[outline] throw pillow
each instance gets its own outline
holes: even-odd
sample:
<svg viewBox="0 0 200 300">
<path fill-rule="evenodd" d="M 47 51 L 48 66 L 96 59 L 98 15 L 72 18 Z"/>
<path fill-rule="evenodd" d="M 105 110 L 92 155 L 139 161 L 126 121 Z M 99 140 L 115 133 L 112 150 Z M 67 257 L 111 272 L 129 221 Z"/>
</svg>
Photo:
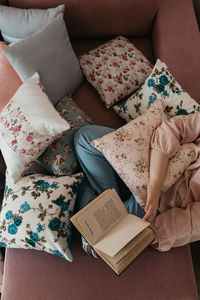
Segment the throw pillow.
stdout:
<svg viewBox="0 0 200 300">
<path fill-rule="evenodd" d="M 169 118 L 170 118 L 176 115 L 183 114 L 193 113 L 200 110 L 200 106 L 195 100 L 191 98 L 189 94 L 184 91 L 176 80 L 171 74 L 168 69 L 166 65 L 158 59 L 151 73 L 139 90 L 135 93 L 127 100 L 120 105 L 117 105 L 113 107 L 117 114 L 128 122 L 129 121 L 134 119 L 138 116 L 143 114 L 152 103 L 157 99 L 162 99 L 165 109 L 165 111 Z"/>
<path fill-rule="evenodd" d="M 0 216 L 0 246 L 14 248 L 32 249 L 41 250 L 58 255 L 72 262 L 71 244 L 72 232 L 71 224 L 69 220 L 73 213 L 77 187 L 82 179 L 82 172 L 71 177 L 67 176 L 57 178 L 44 175 L 33 175 L 22 177 L 15 185 L 7 174 L 6 178 L 6 183 L 2 208 Z"/>
<path fill-rule="evenodd" d="M 35 160 L 41 155 L 46 148 L 66 130 L 69 129 L 69 124 L 62 118 L 60 116 L 46 95 L 38 74 L 35 74 L 33 77 L 23 84 L 20 87 L 15 94 L 2 111 L 0 117 L 0 148 L 6 164 L 8 172 L 13 181 L 16 182 L 29 166 Z"/>
<path fill-rule="evenodd" d="M 65 5 L 60 5 L 54 8 L 44 9 L 26 9 L 11 7 L 0 5 L 0 28 L 2 36 L 4 40 L 7 44 L 20 41 L 35 31 L 42 27 L 46 24 L 48 24 L 51 19 L 60 13 L 64 13 Z"/>
<path fill-rule="evenodd" d="M 22 82 L 18 75 L 6 57 L 2 52 L 2 50 L 6 49 L 8 47 L 4 42 L 0 42 L 0 90 L 1 94 L 0 105 L 0 113 L 3 108 L 9 101 L 20 86 Z"/>
<path fill-rule="evenodd" d="M 53 103 L 54 105 L 67 94 L 72 93 L 78 88 L 82 80 L 82 74 L 78 60 L 72 48 L 71 42 L 70 42 L 66 27 L 62 13 L 53 19 L 46 25 L 36 32 L 19 42 L 12 45 L 3 51 L 23 81 L 27 80 L 36 72 L 38 72 L 47 94 Z"/>
<path fill-rule="evenodd" d="M 145 204 L 147 194 L 147 186 L 149 179 L 149 165 L 150 143 L 153 132 L 157 126 L 159 126 L 163 120 L 166 120 L 166 116 L 163 109 L 162 102 L 158 99 L 143 115 L 112 132 L 92 141 L 92 145 L 98 150 L 103 153 L 105 157 L 110 163 L 127 186 L 134 195 L 137 201 L 142 206 L 146 205 Z"/>
<path fill-rule="evenodd" d="M 151 64 L 137 48 L 126 38 L 122 36 L 119 36 L 83 55 L 79 59 L 83 72 L 88 80 L 98 92 L 102 100 L 108 109 L 110 107 L 121 99 L 127 96 L 137 89 L 146 79 L 152 70 Z"/>
<path fill-rule="evenodd" d="M 42 164 L 42 166 L 55 175 L 70 175 L 77 172 L 79 166 L 78 162 L 74 148 L 74 135 L 77 130 L 83 126 L 88 124 L 92 124 L 91 120 L 80 108 L 73 100 L 71 96 L 65 96 L 54 108 L 59 112 L 60 116 L 64 118 L 70 125 L 70 129 L 63 133 L 61 137 L 51 144 L 40 157 L 39 160 Z"/>
</svg>

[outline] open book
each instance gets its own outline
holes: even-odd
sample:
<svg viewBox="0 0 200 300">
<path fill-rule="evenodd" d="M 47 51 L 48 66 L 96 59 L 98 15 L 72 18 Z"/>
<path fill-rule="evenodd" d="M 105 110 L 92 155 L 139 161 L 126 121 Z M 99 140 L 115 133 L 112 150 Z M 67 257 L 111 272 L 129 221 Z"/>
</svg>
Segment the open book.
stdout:
<svg viewBox="0 0 200 300">
<path fill-rule="evenodd" d="M 155 239 L 153 231 L 147 227 L 151 224 L 144 221 L 138 217 L 128 213 L 123 203 L 117 193 L 114 189 L 108 189 L 101 194 L 77 213 L 71 217 L 71 221 L 83 236 L 99 255 L 118 275 Z"/>
</svg>

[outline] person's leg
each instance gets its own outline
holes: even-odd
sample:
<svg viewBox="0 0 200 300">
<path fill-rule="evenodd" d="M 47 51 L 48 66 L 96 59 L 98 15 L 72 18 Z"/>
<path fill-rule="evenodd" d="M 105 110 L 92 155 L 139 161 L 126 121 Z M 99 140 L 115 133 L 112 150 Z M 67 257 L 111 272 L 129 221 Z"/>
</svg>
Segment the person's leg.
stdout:
<svg viewBox="0 0 200 300">
<path fill-rule="evenodd" d="M 83 180 L 78 192 L 77 199 L 77 208 L 80 209 L 82 208 L 96 197 L 105 190 L 110 188 L 114 188 L 119 194 L 119 185 L 123 185 L 122 189 L 126 188 L 110 164 L 105 158 L 103 154 L 91 145 L 91 141 L 95 139 L 99 138 L 113 131 L 113 129 L 101 126 L 95 125 L 86 125 L 79 130 L 75 135 L 74 144 L 77 156 L 81 166 L 86 176 Z M 144 212 L 142 208 L 137 203 L 134 196 L 130 194 L 130 197 L 124 203 L 127 210 L 130 213 L 143 217 Z"/>
<path fill-rule="evenodd" d="M 103 154 L 91 145 L 91 141 L 100 137 L 113 131 L 113 129 L 101 126 L 93 125 L 86 125 L 79 130 L 75 135 L 74 141 L 74 145 L 77 156 L 78 159 L 83 171 L 86 176 L 80 185 L 76 200 L 77 204 L 77 208 L 80 209 L 83 207 L 106 189 L 113 188 L 119 193 L 117 178 L 117 174 L 116 173 L 110 164 L 105 158 Z"/>
<path fill-rule="evenodd" d="M 143 218 L 145 213 L 143 209 L 137 202 L 134 196 L 132 194 L 131 197 L 127 200 L 124 202 L 125 208 L 126 206 L 127 211 L 129 214 L 133 214 L 141 218 Z"/>
<path fill-rule="evenodd" d="M 90 202 L 106 189 L 113 188 L 119 193 L 119 189 L 120 181 L 118 176 L 110 164 L 105 158 L 103 154 L 91 145 L 91 141 L 100 137 L 113 131 L 113 129 L 101 126 L 93 125 L 86 125 L 79 130 L 76 134 L 74 140 L 74 144 L 78 160 L 81 166 L 85 176 L 82 182 L 79 187 L 76 200 L 76 209 L 79 210 L 83 207 Z M 132 194 L 129 199 L 124 202 L 124 204 L 128 212 L 140 216 L 138 217 L 143 217 L 144 213 L 143 209 L 139 206 Z M 91 254 L 95 257 L 97 257 L 95 252 L 85 239 L 82 236 L 82 246 L 85 251 L 89 254 Z M 122 186 L 122 180 L 121 183 Z"/>
</svg>

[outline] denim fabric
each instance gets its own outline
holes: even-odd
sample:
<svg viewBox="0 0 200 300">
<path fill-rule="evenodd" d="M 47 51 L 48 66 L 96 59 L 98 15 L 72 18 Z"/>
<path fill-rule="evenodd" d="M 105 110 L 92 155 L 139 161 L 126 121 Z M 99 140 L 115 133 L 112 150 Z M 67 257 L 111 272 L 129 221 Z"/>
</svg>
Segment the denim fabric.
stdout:
<svg viewBox="0 0 200 300">
<path fill-rule="evenodd" d="M 105 190 L 108 189 L 114 188 L 120 196 L 119 187 L 119 180 L 118 176 L 110 164 L 105 158 L 101 152 L 100 152 L 91 145 L 91 141 L 113 131 L 113 129 L 101 126 L 95 125 L 86 125 L 79 130 L 75 135 L 74 145 L 76 151 L 77 157 L 85 175 L 83 180 L 79 187 L 76 200 L 76 209 L 78 210 L 82 208 L 96 197 Z M 124 202 L 124 204 L 128 212 L 140 217 L 144 217 L 144 211 L 139 205 L 136 201 L 134 195 L 131 195 L 129 199 Z"/>
</svg>

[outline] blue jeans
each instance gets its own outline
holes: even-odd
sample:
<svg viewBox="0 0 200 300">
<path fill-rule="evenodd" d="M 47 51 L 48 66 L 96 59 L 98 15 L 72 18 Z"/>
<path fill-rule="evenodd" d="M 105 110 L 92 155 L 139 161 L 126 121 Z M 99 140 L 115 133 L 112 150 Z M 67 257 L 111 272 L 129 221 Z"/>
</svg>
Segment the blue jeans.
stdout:
<svg viewBox="0 0 200 300">
<path fill-rule="evenodd" d="M 78 160 L 80 164 L 85 175 L 83 180 L 79 187 L 76 200 L 76 209 L 79 210 L 82 208 L 96 197 L 105 190 L 108 189 L 114 188 L 120 196 L 120 188 L 122 184 L 124 188 L 124 184 L 108 161 L 105 158 L 103 154 L 91 145 L 91 141 L 101 137 L 108 133 L 112 132 L 114 130 L 109 128 L 101 126 L 95 125 L 86 125 L 79 130 L 75 135 L 74 144 Z M 124 201 L 124 205 L 129 213 L 136 215 L 142 218 L 144 215 L 144 211 L 139 205 L 136 201 L 134 195 L 131 195 L 129 190 L 130 197 Z"/>
</svg>

